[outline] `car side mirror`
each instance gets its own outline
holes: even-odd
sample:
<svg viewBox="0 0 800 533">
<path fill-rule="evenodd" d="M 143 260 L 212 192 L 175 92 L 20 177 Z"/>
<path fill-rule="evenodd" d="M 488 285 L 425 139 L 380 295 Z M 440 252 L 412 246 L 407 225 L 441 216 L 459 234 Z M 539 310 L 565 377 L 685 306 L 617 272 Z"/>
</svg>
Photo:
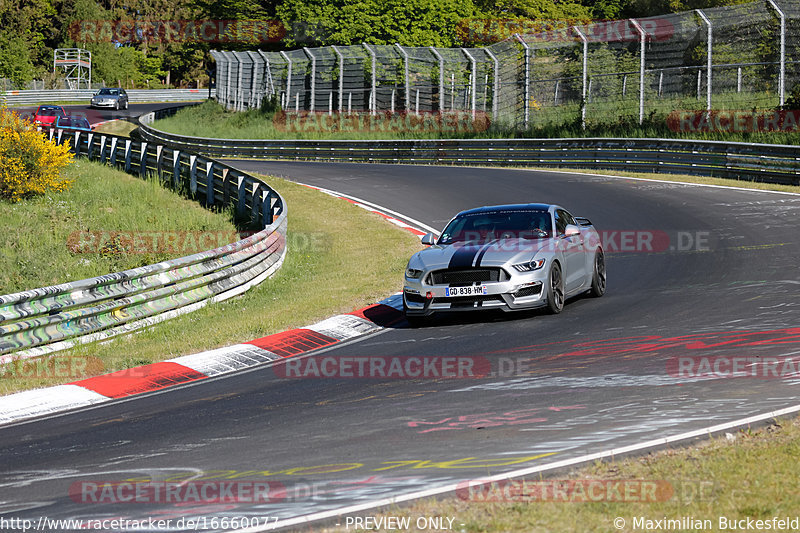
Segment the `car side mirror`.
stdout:
<svg viewBox="0 0 800 533">
<path fill-rule="evenodd" d="M 436 238 L 434 234 L 429 232 L 421 238 L 421 243 L 424 245 L 429 246 L 435 244 Z"/>
<path fill-rule="evenodd" d="M 580 235 L 580 229 L 579 227 L 575 225 L 570 224 L 566 226 L 564 235 L 566 236 L 564 237 L 570 237 L 578 235 Z"/>
</svg>

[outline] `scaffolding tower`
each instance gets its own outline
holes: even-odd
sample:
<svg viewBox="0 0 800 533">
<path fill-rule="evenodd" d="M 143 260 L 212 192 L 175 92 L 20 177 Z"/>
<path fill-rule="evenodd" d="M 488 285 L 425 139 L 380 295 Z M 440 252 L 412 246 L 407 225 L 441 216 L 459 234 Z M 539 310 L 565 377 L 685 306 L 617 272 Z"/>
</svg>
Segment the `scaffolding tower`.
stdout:
<svg viewBox="0 0 800 533">
<path fill-rule="evenodd" d="M 54 50 L 54 59 L 53 70 L 54 74 L 59 68 L 65 73 L 65 80 L 69 89 L 77 89 L 84 88 L 91 89 L 91 54 L 88 50 L 80 48 L 59 48 Z"/>
</svg>

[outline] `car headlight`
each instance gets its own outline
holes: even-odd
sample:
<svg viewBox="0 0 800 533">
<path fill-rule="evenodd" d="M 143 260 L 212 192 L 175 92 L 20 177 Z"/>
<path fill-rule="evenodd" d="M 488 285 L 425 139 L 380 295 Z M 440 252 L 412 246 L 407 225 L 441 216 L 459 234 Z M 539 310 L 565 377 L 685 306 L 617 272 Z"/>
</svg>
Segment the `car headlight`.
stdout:
<svg viewBox="0 0 800 533">
<path fill-rule="evenodd" d="M 409 268 L 406 270 L 405 277 L 408 279 L 419 279 L 422 275 L 423 271 L 418 269 Z"/>
<path fill-rule="evenodd" d="M 512 265 L 516 270 L 520 272 L 528 272 L 540 269 L 545 265 L 545 259 L 534 259 L 529 262 L 518 264 Z"/>
</svg>

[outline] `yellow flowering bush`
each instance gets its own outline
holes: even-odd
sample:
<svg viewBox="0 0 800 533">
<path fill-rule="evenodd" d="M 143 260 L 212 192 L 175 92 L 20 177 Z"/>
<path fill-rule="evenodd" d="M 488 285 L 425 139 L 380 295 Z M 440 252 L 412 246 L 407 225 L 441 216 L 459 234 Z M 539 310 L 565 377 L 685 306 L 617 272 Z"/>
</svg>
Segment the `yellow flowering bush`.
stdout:
<svg viewBox="0 0 800 533">
<path fill-rule="evenodd" d="M 72 162 L 73 157 L 67 144 L 59 145 L 49 140 L 30 123 L 21 118 L 18 114 L 3 107 L 0 110 L 0 197 L 15 202 L 50 191 L 60 192 L 68 189 L 73 181 L 62 177 L 60 172 Z"/>
</svg>

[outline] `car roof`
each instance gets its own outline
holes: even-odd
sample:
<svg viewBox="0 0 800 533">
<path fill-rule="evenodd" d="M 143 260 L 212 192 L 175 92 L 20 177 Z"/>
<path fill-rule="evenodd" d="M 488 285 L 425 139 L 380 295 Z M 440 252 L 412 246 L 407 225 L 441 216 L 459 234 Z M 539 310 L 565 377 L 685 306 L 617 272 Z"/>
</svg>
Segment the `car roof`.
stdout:
<svg viewBox="0 0 800 533">
<path fill-rule="evenodd" d="M 523 211 L 538 210 L 547 211 L 551 206 L 551 204 L 535 203 L 530 203 L 526 204 L 509 204 L 489 206 L 485 206 L 471 209 L 460 212 L 457 216 L 461 215 L 486 213 L 500 211 Z"/>
</svg>

